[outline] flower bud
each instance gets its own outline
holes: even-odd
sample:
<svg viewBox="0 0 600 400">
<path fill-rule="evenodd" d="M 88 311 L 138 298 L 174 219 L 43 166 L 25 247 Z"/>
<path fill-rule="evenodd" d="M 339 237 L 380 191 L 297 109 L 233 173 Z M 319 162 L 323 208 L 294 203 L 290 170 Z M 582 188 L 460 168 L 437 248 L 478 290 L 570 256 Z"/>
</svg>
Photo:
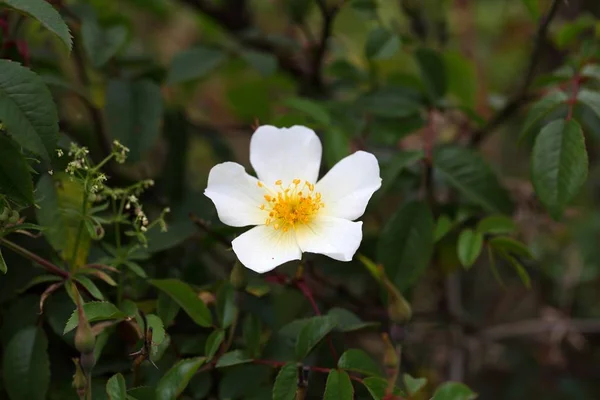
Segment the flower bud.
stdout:
<svg viewBox="0 0 600 400">
<path fill-rule="evenodd" d="M 10 211 L 8 207 L 5 207 L 0 215 L 0 221 L 4 221 L 8 220 Z"/>
<path fill-rule="evenodd" d="M 19 213 L 15 210 L 13 210 L 11 215 L 9 219 L 8 220 L 9 223 L 13 224 L 17 223 L 20 217 Z"/>
<path fill-rule="evenodd" d="M 247 276 L 247 272 L 245 268 L 240 263 L 236 261 L 230 275 L 230 283 L 232 284 L 233 288 L 240 291 L 245 289 L 248 283 Z"/>
<path fill-rule="evenodd" d="M 86 376 L 90 376 L 92 370 L 95 365 L 96 362 L 95 357 L 93 352 L 89 352 L 91 353 L 82 353 L 80 357 L 80 363 L 82 370 Z"/>
<path fill-rule="evenodd" d="M 95 345 L 95 336 L 92 331 L 91 326 L 84 313 L 82 308 L 79 306 L 79 323 L 76 332 L 74 341 L 76 349 L 83 354 L 93 353 Z"/>
<path fill-rule="evenodd" d="M 408 302 L 400 295 L 390 296 L 387 310 L 390 320 L 398 324 L 402 324 L 411 318 L 412 312 L 411 308 Z"/>
</svg>

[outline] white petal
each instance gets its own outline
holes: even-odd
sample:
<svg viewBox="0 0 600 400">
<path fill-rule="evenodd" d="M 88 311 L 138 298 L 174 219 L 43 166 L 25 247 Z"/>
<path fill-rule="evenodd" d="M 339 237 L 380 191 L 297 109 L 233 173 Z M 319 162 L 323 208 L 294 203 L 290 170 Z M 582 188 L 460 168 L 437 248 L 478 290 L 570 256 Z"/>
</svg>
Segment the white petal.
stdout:
<svg viewBox="0 0 600 400">
<path fill-rule="evenodd" d="M 243 226 L 264 224 L 266 220 L 265 212 L 259 209 L 262 202 L 264 202 L 264 190 L 258 187 L 258 183 L 257 179 L 247 174 L 243 166 L 232 162 L 227 162 L 216 165 L 212 168 L 209 174 L 207 187 L 203 193 L 212 200 L 216 207 L 219 219 L 224 223 L 231 226 L 239 227 Z"/>
<path fill-rule="evenodd" d="M 301 259 L 301 252 L 296 241 L 293 231 L 283 232 L 272 227 L 263 225 L 252 228 L 232 241 L 233 250 L 242 264 L 246 267 L 258 273 L 265 273 L 288 261 Z"/>
<path fill-rule="evenodd" d="M 367 204 L 374 192 L 381 187 L 380 169 L 377 160 L 373 154 L 361 150 L 339 161 L 317 184 L 315 191 L 321 193 L 325 207 L 321 209 L 321 214 L 351 220 L 355 220 L 364 214 Z"/>
<path fill-rule="evenodd" d="M 258 127 L 252 137 L 250 145 L 250 161 L 259 178 L 268 185 L 272 185 L 278 180 L 282 180 L 286 186 L 294 179 L 306 180 L 313 184 L 317 182 L 322 153 L 322 146 L 320 140 L 313 130 L 302 126 L 293 126 L 289 128 L 279 128 L 268 125 Z"/>
<path fill-rule="evenodd" d="M 353 222 L 345 219 L 330 217 L 317 217 L 312 223 L 296 230 L 296 239 L 302 251 L 327 255 L 332 258 L 341 261 L 351 261 L 360 244 L 362 239 L 362 222 Z"/>
</svg>

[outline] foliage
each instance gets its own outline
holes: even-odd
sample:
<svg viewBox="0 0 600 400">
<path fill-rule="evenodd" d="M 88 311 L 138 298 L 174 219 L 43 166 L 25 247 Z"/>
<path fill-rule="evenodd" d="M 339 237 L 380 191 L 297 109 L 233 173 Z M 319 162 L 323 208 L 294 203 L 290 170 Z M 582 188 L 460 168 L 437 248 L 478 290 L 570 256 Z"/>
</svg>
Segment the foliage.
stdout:
<svg viewBox="0 0 600 400">
<path fill-rule="evenodd" d="M 581 351 L 589 333 L 598 331 L 598 239 L 600 215 L 596 206 L 597 144 L 600 134 L 600 23 L 591 15 L 600 11 L 593 0 L 575 6 L 559 0 L 524 0 L 507 14 L 503 1 L 434 2 L 365 0 L 287 0 L 265 4 L 243 0 L 125 0 L 118 2 L 71 0 L 0 0 L 0 399 L 245 399 L 447 399 L 598 398 L 597 353 Z M 250 134 L 257 125 L 308 125 L 322 137 L 324 157 L 321 175 L 355 150 L 366 150 L 377 156 L 383 181 L 362 218 L 363 239 L 355 258 L 346 264 L 312 253 L 262 276 L 248 271 L 235 259 L 230 242 L 244 230 L 221 225 L 212 204 L 202 194 L 210 167 L 223 161 L 245 160 Z"/>
</svg>

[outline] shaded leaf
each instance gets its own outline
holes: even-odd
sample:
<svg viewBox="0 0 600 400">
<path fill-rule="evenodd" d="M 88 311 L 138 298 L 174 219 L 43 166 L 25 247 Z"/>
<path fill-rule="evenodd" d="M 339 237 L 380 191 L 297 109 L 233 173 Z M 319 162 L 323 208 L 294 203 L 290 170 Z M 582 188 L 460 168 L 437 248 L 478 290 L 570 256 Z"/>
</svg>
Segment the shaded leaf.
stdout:
<svg viewBox="0 0 600 400">
<path fill-rule="evenodd" d="M 431 100 L 435 101 L 443 97 L 447 93 L 448 85 L 446 67 L 443 59 L 437 51 L 427 48 L 418 48 L 415 52 L 415 56 L 426 91 Z"/>
<path fill-rule="evenodd" d="M 457 52 L 452 52 L 443 54 L 444 64 L 446 72 L 446 76 L 448 81 L 448 92 L 457 97 L 462 105 L 471 109 L 475 108 L 477 92 L 477 79 L 475 66 L 472 61 Z"/>
<path fill-rule="evenodd" d="M 208 327 L 212 325 L 212 318 L 210 312 L 204 303 L 196 294 L 189 285 L 177 279 L 165 279 L 161 280 L 151 280 L 148 282 L 170 296 L 173 300 L 179 304 L 195 323 L 201 326 Z"/>
<path fill-rule="evenodd" d="M 258 355 L 260 351 L 262 328 L 262 324 L 260 319 L 256 316 L 252 314 L 247 314 L 244 320 L 243 327 L 243 336 L 246 348 L 250 356 L 254 357 Z"/>
<path fill-rule="evenodd" d="M 168 84 L 173 84 L 180 83 L 200 78 L 205 76 L 220 65 L 226 59 L 226 54 L 220 50 L 204 47 L 198 47 L 186 50 L 179 53 L 174 57 L 169 68 L 167 79 Z"/>
<path fill-rule="evenodd" d="M 272 74 L 276 71 L 278 63 L 276 57 L 270 53 L 257 51 L 248 49 L 244 49 L 240 54 L 241 58 L 245 61 L 255 69 L 263 76 L 268 76 Z"/>
<path fill-rule="evenodd" d="M 216 365 L 217 368 L 227 367 L 242 364 L 248 363 L 252 361 L 252 359 L 248 358 L 244 352 L 240 350 L 235 350 L 226 353 L 220 357 Z"/>
<path fill-rule="evenodd" d="M 403 205 L 387 222 L 382 232 L 377 245 L 377 261 L 383 264 L 387 275 L 401 291 L 410 287 L 418 280 L 429 264 L 433 250 L 433 239 L 434 223 L 431 211 L 424 202 L 412 202 Z"/>
<path fill-rule="evenodd" d="M 337 320 L 333 317 L 329 316 L 317 316 L 309 319 L 300 331 L 297 338 L 295 351 L 298 359 L 302 359 L 307 356 L 316 345 L 330 332 L 336 327 Z"/>
<path fill-rule="evenodd" d="M 163 292 L 160 292 L 158 296 L 157 307 L 157 313 L 161 320 L 164 322 L 165 326 L 169 326 L 173 322 L 181 308 L 178 303 L 173 300 L 170 296 Z"/>
<path fill-rule="evenodd" d="M 363 380 L 363 384 L 367 389 L 371 395 L 374 400 L 384 400 L 388 386 L 387 380 L 382 378 L 376 377 L 368 377 Z M 401 396 L 402 392 L 396 387 L 394 387 L 393 394 L 397 396 Z"/>
<path fill-rule="evenodd" d="M 1 273 L 6 274 L 7 272 L 7 265 L 2 254 L 1 249 L 0 252 L 0 272 L 3 272 Z"/>
<path fill-rule="evenodd" d="M 327 315 L 332 317 L 336 319 L 336 329 L 342 332 L 351 332 L 363 329 L 370 328 L 378 327 L 380 324 L 377 322 L 364 322 L 357 316 L 350 311 L 343 308 L 338 308 L 334 307 L 328 311 Z"/>
<path fill-rule="evenodd" d="M 464 267 L 469 268 L 473 265 L 481 253 L 483 242 L 483 235 L 481 232 L 470 229 L 464 229 L 459 236 L 457 246 L 458 257 Z"/>
<path fill-rule="evenodd" d="M 100 300 L 104 300 L 104 297 L 102 293 L 96 285 L 88 277 L 81 275 L 75 276 L 75 280 L 81 284 L 95 299 Z"/>
<path fill-rule="evenodd" d="M 296 396 L 297 383 L 298 377 L 298 366 L 294 363 L 288 363 L 282 367 L 277 375 L 273 388 L 273 393 L 272 400 L 294 400 Z"/>
<path fill-rule="evenodd" d="M 29 165 L 11 138 L 0 133 L 0 193 L 4 194 L 15 201 L 24 204 L 31 204 L 34 202 L 33 195 L 33 187 L 32 178 L 29 171 Z"/>
<path fill-rule="evenodd" d="M 228 328 L 233 322 L 238 312 L 235 302 L 235 291 L 232 285 L 228 282 L 225 282 L 219 289 L 217 293 L 217 314 L 220 326 L 224 329 Z"/>
<path fill-rule="evenodd" d="M 146 315 L 147 328 L 151 328 L 153 333 L 152 338 L 153 345 L 159 345 L 162 343 L 166 336 L 163 322 L 157 315 L 151 314 Z"/>
<path fill-rule="evenodd" d="M 554 219 L 559 219 L 568 204 L 580 190 L 586 180 L 588 171 L 588 159 L 583 132 L 579 124 L 573 120 L 556 120 L 545 126 L 537 137 L 532 151 L 531 170 L 531 178 L 536 194 Z"/>
<path fill-rule="evenodd" d="M 57 143 L 58 135 L 58 117 L 55 105 L 50 92 L 39 76 L 17 63 L 7 60 L 0 60 L 0 104 L 0 119 L 5 129 L 19 145 L 49 161 Z M 0 148 L 4 148 L 7 144 L 3 144 Z M 4 158 L 3 154 L 0 159 Z"/>
<path fill-rule="evenodd" d="M 127 396 L 127 393 L 125 380 L 122 374 L 119 373 L 112 376 L 108 381 L 106 385 L 106 391 L 109 400 L 126 400 Z"/>
<path fill-rule="evenodd" d="M 307 115 L 323 126 L 327 126 L 331 124 L 331 119 L 328 110 L 321 104 L 315 101 L 308 99 L 296 97 L 285 99 L 284 104 L 289 107 L 299 111 Z"/>
<path fill-rule="evenodd" d="M 477 396 L 472 390 L 462 383 L 454 382 L 446 382 L 439 386 L 433 396 L 431 400 L 471 400 L 476 398 Z"/>
<path fill-rule="evenodd" d="M 381 26 L 378 26 L 369 32 L 365 45 L 365 57 L 371 60 L 379 60 L 391 58 L 400 48 L 400 39 L 397 34 Z"/>
<path fill-rule="evenodd" d="M 352 400 L 354 395 L 354 390 L 349 375 L 345 371 L 331 370 L 328 376 L 326 383 L 325 392 L 323 398 L 325 400 Z"/>
<path fill-rule="evenodd" d="M 207 360 L 211 360 L 217 352 L 223 342 L 225 336 L 225 332 L 221 329 L 217 329 L 212 332 L 208 337 L 206 341 L 205 348 L 205 353 Z"/>
<path fill-rule="evenodd" d="M 91 302 L 83 304 L 83 308 L 84 312 L 89 322 L 94 322 L 104 320 L 119 320 L 124 318 L 127 316 L 119 310 L 115 305 L 109 302 Z M 79 320 L 77 310 L 74 310 L 66 324 L 63 333 L 64 335 L 77 327 Z"/>
<path fill-rule="evenodd" d="M 515 223 L 511 218 L 501 215 L 492 215 L 483 219 L 478 223 L 477 228 L 478 231 L 484 234 L 506 234 L 515 232 L 517 228 Z"/>
<path fill-rule="evenodd" d="M 382 374 L 380 367 L 366 352 L 360 349 L 350 349 L 342 354 L 338 361 L 338 368 L 357 372 L 369 376 L 381 376 Z"/>
<path fill-rule="evenodd" d="M 195 358 L 182 360 L 175 364 L 161 379 L 158 383 L 156 389 L 156 400 L 171 400 L 177 398 L 185 389 L 196 372 L 205 361 L 204 356 Z"/>
<path fill-rule="evenodd" d="M 532 105 L 529 110 L 522 129 L 520 139 L 521 140 L 548 115 L 557 108 L 568 100 L 568 95 L 562 91 L 554 91 L 549 93 Z"/>
<path fill-rule="evenodd" d="M 89 59 L 94 67 L 99 68 L 105 65 L 110 59 L 114 57 L 123 46 L 127 39 L 127 28 L 122 25 L 115 25 L 108 27 L 104 27 L 100 25 L 94 13 L 87 12 L 82 20 L 81 27 L 81 34 L 83 46 Z"/>
<path fill-rule="evenodd" d="M 502 250 L 508 253 L 527 258 L 534 258 L 530 251 L 528 247 L 524 244 L 514 239 L 508 237 L 500 236 L 498 237 L 491 238 L 489 242 L 492 247 L 496 249 Z"/>
<path fill-rule="evenodd" d="M 435 226 L 434 233 L 434 242 L 436 242 L 443 238 L 448 232 L 450 232 L 454 224 L 447 215 L 441 215 L 438 219 Z"/>
<path fill-rule="evenodd" d="M 415 378 L 410 375 L 405 373 L 403 376 L 403 381 L 407 391 L 411 396 L 415 394 L 421 390 L 427 383 L 427 378 Z"/>
</svg>

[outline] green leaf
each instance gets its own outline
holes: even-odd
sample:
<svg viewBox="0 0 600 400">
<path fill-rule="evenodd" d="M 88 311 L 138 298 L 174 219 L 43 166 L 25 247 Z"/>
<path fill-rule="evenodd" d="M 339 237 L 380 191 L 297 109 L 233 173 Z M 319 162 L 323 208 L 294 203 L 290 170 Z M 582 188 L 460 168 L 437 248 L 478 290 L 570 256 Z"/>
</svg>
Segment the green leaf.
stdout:
<svg viewBox="0 0 600 400">
<path fill-rule="evenodd" d="M 7 272 L 7 265 L 2 254 L 1 249 L 0 252 L 0 272 L 3 272 L 1 273 L 6 274 Z"/>
<path fill-rule="evenodd" d="M 175 84 L 197 79 L 204 77 L 219 66 L 226 58 L 226 54 L 220 50 L 204 47 L 197 47 L 195 48 L 186 50 L 177 54 L 173 59 L 168 72 L 167 83 L 171 84 Z"/>
<path fill-rule="evenodd" d="M 349 137 L 338 127 L 332 126 L 323 131 L 323 142 L 325 163 L 327 167 L 331 168 L 338 162 L 349 154 L 350 150 L 350 142 Z"/>
<path fill-rule="evenodd" d="M 91 281 L 88 277 L 81 275 L 76 275 L 75 280 L 83 286 L 95 299 L 100 300 L 104 300 L 104 297 L 102 293 L 92 280 Z"/>
<path fill-rule="evenodd" d="M 483 244 L 483 235 L 481 232 L 470 229 L 464 229 L 459 236 L 457 244 L 457 249 L 458 257 L 462 265 L 466 268 L 470 268 L 478 258 L 481 252 Z"/>
<path fill-rule="evenodd" d="M 180 305 L 195 323 L 201 326 L 208 327 L 212 325 L 212 318 L 210 312 L 202 300 L 197 295 L 190 286 L 178 279 L 165 279 L 161 280 L 151 280 L 148 282 L 167 294 Z"/>
<path fill-rule="evenodd" d="M 332 317 L 337 320 L 337 325 L 336 330 L 343 332 L 351 332 L 368 328 L 372 328 L 377 327 L 380 325 L 378 322 L 364 322 L 357 316 L 351 312 L 345 309 L 341 308 L 333 308 L 328 311 L 327 315 Z"/>
<path fill-rule="evenodd" d="M 128 397 L 129 395 L 128 400 L 134 399 L 135 400 L 156 400 L 156 390 L 154 387 L 146 386 L 141 386 L 127 390 Z"/>
<path fill-rule="evenodd" d="M 524 267 L 516 258 L 509 254 L 504 251 L 497 251 L 505 260 L 509 262 L 514 269 L 524 285 L 528 288 L 531 288 L 531 279 L 528 273 Z"/>
<path fill-rule="evenodd" d="M 11 400 L 45 400 L 50 382 L 50 365 L 47 352 L 48 342 L 45 333 L 41 328 L 31 326 L 17 332 L 8 343 L 4 349 L 3 360 L 3 373 L 5 389 Z"/>
<path fill-rule="evenodd" d="M 315 101 L 303 98 L 293 97 L 285 100 L 284 105 L 301 112 L 307 115 L 313 119 L 318 123 L 324 126 L 329 126 L 331 123 L 331 119 L 328 110 L 321 104 Z"/>
<path fill-rule="evenodd" d="M 0 104 L 0 121 L 6 130 L 20 146 L 40 156 L 48 162 L 56 147 L 58 136 L 58 116 L 55 105 L 50 92 L 39 76 L 28 69 L 15 62 L 4 60 L 0 60 Z M 4 144 L 0 147 L 4 148 Z"/>
<path fill-rule="evenodd" d="M 434 242 L 437 242 L 445 236 L 449 232 L 450 232 L 454 224 L 447 215 L 441 215 L 438 219 L 435 226 L 434 233 Z"/>
<path fill-rule="evenodd" d="M 56 9 L 49 3 L 45 0 L 2 0 L 0 3 L 3 3 L 16 10 L 24 13 L 38 20 L 44 27 L 52 32 L 62 40 L 70 52 L 72 48 L 72 37 L 68 27 Z"/>
<path fill-rule="evenodd" d="M 411 202 L 403 205 L 389 220 L 384 227 L 377 245 L 377 261 L 383 264 L 386 273 L 398 288 L 402 291 L 412 286 L 419 278 L 429 264 L 433 250 L 433 239 L 434 223 L 431 211 L 424 202 Z"/>
<path fill-rule="evenodd" d="M 170 369 L 159 381 L 156 390 L 156 400 L 171 400 L 177 398 L 185 389 L 196 372 L 205 361 L 205 357 L 196 357 L 196 358 L 181 360 Z"/>
<path fill-rule="evenodd" d="M 523 5 L 524 5 L 528 12 L 532 20 L 533 20 L 537 21 L 540 17 L 541 13 L 540 14 L 539 0 L 522 0 Z"/>
<path fill-rule="evenodd" d="M 174 301 L 171 297 L 163 292 L 160 292 L 158 296 L 157 305 L 157 313 L 160 318 L 164 323 L 165 326 L 169 326 L 173 322 L 181 308 L 178 303 Z"/>
<path fill-rule="evenodd" d="M 337 320 L 333 317 L 329 316 L 318 316 L 308 319 L 308 320 L 301 330 L 297 338 L 296 345 L 296 355 L 299 360 L 307 356 L 316 345 L 330 332 L 336 327 Z"/>
<path fill-rule="evenodd" d="M 109 400 L 126 400 L 127 396 L 126 384 L 125 379 L 122 374 L 119 373 L 112 376 L 108 381 L 106 385 L 106 391 Z"/>
<path fill-rule="evenodd" d="M 390 87 L 386 87 L 366 94 L 360 97 L 356 101 L 355 106 L 363 113 L 373 116 L 385 118 L 394 118 L 399 119 L 408 117 L 420 112 L 423 106 L 413 95 L 402 88 Z M 412 150 L 400 154 L 414 154 L 420 152 Z"/>
<path fill-rule="evenodd" d="M 469 149 L 458 146 L 449 145 L 438 148 L 434 153 L 433 163 L 436 170 L 447 184 L 459 191 L 468 201 L 481 207 L 488 212 L 499 212 L 509 214 L 513 210 L 513 205 L 508 193 L 500 184 L 495 174 L 479 154 Z"/>
<path fill-rule="evenodd" d="M 503 215 L 492 215 L 483 219 L 479 222 L 477 226 L 477 230 L 483 234 L 506 234 L 515 232 L 517 228 L 516 225 L 512 219 Z"/>
<path fill-rule="evenodd" d="M 278 63 L 277 62 L 277 58 L 273 55 L 269 53 L 258 51 L 246 49 L 240 53 L 241 58 L 260 73 L 261 75 L 266 76 L 272 75 L 276 71 Z"/>
<path fill-rule="evenodd" d="M 380 367 L 367 353 L 360 349 L 350 349 L 342 354 L 338 361 L 338 368 L 357 372 L 369 376 L 381 376 L 382 374 Z"/>
<path fill-rule="evenodd" d="M 298 366 L 294 363 L 288 363 L 281 368 L 275 380 L 272 399 L 275 400 L 294 400 L 296 396 L 298 373 Z"/>
<path fill-rule="evenodd" d="M 218 361 L 216 365 L 217 368 L 227 367 L 242 364 L 248 363 L 252 361 L 252 359 L 248 358 L 244 352 L 240 350 L 235 350 L 226 353 L 221 356 Z"/>
<path fill-rule="evenodd" d="M 126 27 L 122 25 L 115 25 L 108 27 L 104 27 L 100 25 L 95 14 L 87 12 L 82 20 L 81 27 L 81 33 L 83 46 L 89 59 L 94 67 L 99 68 L 103 66 L 112 58 L 116 55 L 126 42 L 128 33 Z"/>
<path fill-rule="evenodd" d="M 443 54 L 446 73 L 448 81 L 448 92 L 454 95 L 460 100 L 460 104 L 471 109 L 475 108 L 477 92 L 477 83 L 475 66 L 473 62 L 464 56 L 457 52 L 451 52 Z"/>
<path fill-rule="evenodd" d="M 41 176 L 36 188 L 37 202 L 40 208 L 36 208 L 36 217 L 40 224 L 45 227 L 44 236 L 56 251 L 60 253 L 62 259 L 71 262 L 74 254 L 77 241 L 77 235 L 80 235 L 75 263 L 77 267 L 85 264 L 87 260 L 91 239 L 87 230 L 80 231 L 81 214 L 84 198 L 84 192 L 81 182 L 77 180 L 71 180 L 69 175 L 65 173 L 56 173 L 52 176 L 48 175 Z"/>
<path fill-rule="evenodd" d="M 441 98 L 446 94 L 448 87 L 446 66 L 442 57 L 437 51 L 427 48 L 418 48 L 415 52 L 415 56 L 426 91 L 432 101 L 436 101 Z"/>
<path fill-rule="evenodd" d="M 421 160 L 424 156 L 424 152 L 420 150 L 409 150 L 407 151 L 402 151 L 396 154 L 387 164 L 382 173 L 382 186 L 375 194 L 375 198 L 378 200 L 384 197 L 394 185 L 398 177 L 403 170 Z"/>
<path fill-rule="evenodd" d="M 260 351 L 261 342 L 262 326 L 261 320 L 256 316 L 250 313 L 245 316 L 243 327 L 243 337 L 246 348 L 250 356 L 254 357 L 258 355 Z"/>
<path fill-rule="evenodd" d="M 594 91 L 587 89 L 583 89 L 578 92 L 577 100 L 587 106 L 595 113 L 598 118 L 600 118 L 600 92 Z"/>
<path fill-rule="evenodd" d="M 145 153 L 153 148 L 159 136 L 163 111 L 163 103 L 160 88 L 156 83 L 148 80 L 133 81 L 124 79 L 116 79 L 110 81 L 107 89 L 105 111 L 112 138 L 120 140 L 122 144 L 130 149 L 129 159 L 134 162 L 140 161 Z"/>
<path fill-rule="evenodd" d="M 390 58 L 396 54 L 400 47 L 400 37 L 395 33 L 390 31 L 383 27 L 379 26 L 369 32 L 365 45 L 365 55 L 367 59 L 374 60 L 381 60 Z"/>
<path fill-rule="evenodd" d="M 152 314 L 148 314 L 146 317 L 147 327 L 152 329 L 153 334 L 152 335 L 152 340 L 153 344 L 157 346 L 162 343 L 166 336 L 163 321 L 156 315 Z"/>
<path fill-rule="evenodd" d="M 600 65 L 596 64 L 587 64 L 581 69 L 580 74 L 583 77 L 593 79 L 597 81 L 600 81 Z"/>
<path fill-rule="evenodd" d="M 573 120 L 556 120 L 545 126 L 537 137 L 532 151 L 531 170 L 531 179 L 536 193 L 538 197 L 554 219 L 560 219 L 565 208 L 580 190 L 586 180 L 588 172 L 588 159 L 583 132 L 579 124 Z"/>
<path fill-rule="evenodd" d="M 134 273 L 141 278 L 145 278 L 144 279 L 148 278 L 148 276 L 142 267 L 138 264 L 132 261 L 124 261 L 123 263 L 130 271 Z"/>
<path fill-rule="evenodd" d="M 232 285 L 228 282 L 225 282 L 218 290 L 216 299 L 217 305 L 217 314 L 220 326 L 224 329 L 228 328 L 233 322 L 238 312 L 235 302 L 235 291 Z"/>
<path fill-rule="evenodd" d="M 454 382 L 446 382 L 438 387 L 431 400 L 471 400 L 476 398 L 477 396 L 472 390 L 462 383 Z"/>
<path fill-rule="evenodd" d="M 407 391 L 411 396 L 415 394 L 421 390 L 427 383 L 427 378 L 415 378 L 410 375 L 405 373 L 403 376 L 403 381 Z"/>
<path fill-rule="evenodd" d="M 532 105 L 523 124 L 523 128 L 519 140 L 521 140 L 526 136 L 548 115 L 557 108 L 568 100 L 568 95 L 562 91 L 553 91 L 543 97 Z"/>
<path fill-rule="evenodd" d="M 384 400 L 388 386 L 387 380 L 382 378 L 376 377 L 368 377 L 363 380 L 363 384 L 367 389 L 373 398 L 375 400 Z M 395 386 L 392 393 L 397 396 L 401 396 L 402 392 Z"/>
<path fill-rule="evenodd" d="M 534 258 L 530 251 L 526 245 L 514 239 L 507 237 L 501 236 L 491 238 L 489 242 L 492 247 L 499 250 L 502 250 L 508 253 L 527 258 Z"/>
<path fill-rule="evenodd" d="M 33 195 L 33 187 L 32 178 L 29 171 L 29 165 L 14 142 L 7 136 L 0 133 L 0 193 L 4 194 L 15 201 L 25 204 L 31 204 L 34 202 Z"/>
<path fill-rule="evenodd" d="M 91 302 L 83 304 L 83 308 L 84 312 L 89 322 L 94 322 L 104 320 L 118 320 L 123 319 L 127 316 L 122 312 L 113 304 L 109 302 Z M 74 310 L 66 324 L 63 334 L 65 334 L 76 328 L 79 322 L 77 310 Z"/>
<path fill-rule="evenodd" d="M 225 336 L 225 332 L 220 329 L 213 331 L 208 337 L 206 341 L 205 348 L 205 353 L 207 360 L 211 360 L 217 352 L 223 342 Z"/>
<path fill-rule="evenodd" d="M 327 378 L 324 396 L 323 395 L 323 400 L 352 400 L 354 396 L 354 390 L 349 375 L 345 371 L 331 370 Z"/>
</svg>

